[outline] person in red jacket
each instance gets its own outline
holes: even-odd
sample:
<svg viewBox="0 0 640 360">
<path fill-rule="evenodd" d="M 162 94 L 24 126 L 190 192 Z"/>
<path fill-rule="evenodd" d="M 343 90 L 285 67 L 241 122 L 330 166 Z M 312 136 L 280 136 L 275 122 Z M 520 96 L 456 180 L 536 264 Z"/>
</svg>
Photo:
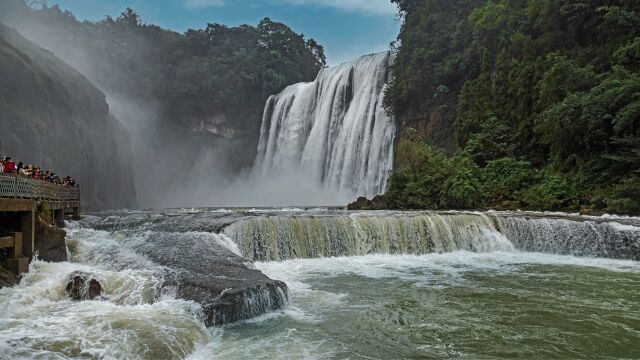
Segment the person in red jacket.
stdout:
<svg viewBox="0 0 640 360">
<path fill-rule="evenodd" d="M 3 168 L 3 173 L 13 173 L 15 170 L 15 164 L 11 157 L 6 157 Z"/>
</svg>

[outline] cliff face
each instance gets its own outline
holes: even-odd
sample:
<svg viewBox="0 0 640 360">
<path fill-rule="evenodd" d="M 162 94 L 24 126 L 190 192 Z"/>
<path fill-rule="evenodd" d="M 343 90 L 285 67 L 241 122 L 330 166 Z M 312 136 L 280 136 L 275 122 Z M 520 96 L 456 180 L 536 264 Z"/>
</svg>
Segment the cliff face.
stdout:
<svg viewBox="0 0 640 360">
<path fill-rule="evenodd" d="M 111 115 L 103 94 L 83 76 L 49 52 L 28 41 L 12 29 L 0 24 L 0 139 L 2 152 L 16 159 L 52 170 L 61 176 L 70 175 L 75 177 L 82 187 L 83 207 L 92 209 L 135 207 L 136 197 L 132 174 L 130 138 L 120 123 Z"/>
</svg>

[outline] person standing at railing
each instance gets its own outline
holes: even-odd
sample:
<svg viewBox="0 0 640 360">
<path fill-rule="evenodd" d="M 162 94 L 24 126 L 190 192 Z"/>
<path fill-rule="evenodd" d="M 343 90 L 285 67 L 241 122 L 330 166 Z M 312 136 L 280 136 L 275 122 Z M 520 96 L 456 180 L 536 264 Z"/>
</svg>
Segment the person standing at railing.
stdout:
<svg viewBox="0 0 640 360">
<path fill-rule="evenodd" d="M 70 187 L 74 187 L 76 186 L 76 182 L 75 181 L 71 176 L 68 176 L 63 179 L 63 185 L 66 186 Z"/>
<path fill-rule="evenodd" d="M 24 168 L 23 175 L 29 177 L 33 177 L 33 165 L 29 164 L 25 169 Z"/>
<path fill-rule="evenodd" d="M 11 157 L 7 157 L 2 161 L 3 169 L 3 173 L 14 173 L 15 171 L 15 164 Z"/>
</svg>

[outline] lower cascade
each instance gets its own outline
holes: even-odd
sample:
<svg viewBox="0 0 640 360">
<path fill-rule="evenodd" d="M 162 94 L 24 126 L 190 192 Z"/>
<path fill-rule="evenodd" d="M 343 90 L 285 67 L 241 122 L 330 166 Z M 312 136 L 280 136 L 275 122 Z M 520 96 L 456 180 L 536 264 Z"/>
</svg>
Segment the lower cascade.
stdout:
<svg viewBox="0 0 640 360">
<path fill-rule="evenodd" d="M 541 349 L 529 340 L 541 338 L 551 344 L 549 358 L 595 357 L 638 358 L 637 299 L 640 273 L 640 218 L 603 217 L 521 212 L 439 212 L 349 211 L 320 209 L 184 209 L 104 212 L 86 216 L 82 221 L 66 223 L 68 262 L 52 263 L 36 260 L 18 286 L 0 289 L 0 295 L 0 358 L 107 358 L 156 359 L 350 358 L 354 353 L 367 358 L 425 358 L 496 357 L 501 354 L 516 354 L 524 358 L 537 357 Z M 594 354 L 593 341 L 582 334 L 595 328 L 610 337 L 598 339 L 604 349 Z M 620 350 L 606 348 L 613 338 L 621 344 Z M 502 341 L 516 330 L 524 338 Z M 440 346 L 443 340 L 457 347 Z M 572 332 L 557 331 L 570 325 Z"/>
<path fill-rule="evenodd" d="M 284 173 L 310 173 L 311 179 L 335 191 L 348 193 L 345 201 L 356 196 L 374 197 L 384 191 L 393 160 L 393 141 L 395 133 L 395 123 L 382 106 L 387 72 L 392 62 L 392 55 L 388 52 L 365 56 L 334 68 L 323 69 L 314 82 L 292 85 L 280 93 L 269 98 L 265 107 L 254 174 L 262 178 Z"/>
<path fill-rule="evenodd" d="M 449 252 L 461 250 L 476 252 L 507 251 L 515 250 L 580 256 L 603 257 L 639 260 L 640 256 L 640 227 L 612 222 L 589 220 L 581 218 L 550 218 L 539 216 L 493 213 L 390 213 L 386 215 L 375 215 L 370 213 L 352 214 L 348 216 L 276 216 L 253 218 L 237 222 L 228 227 L 225 231 L 239 246 L 244 256 L 257 261 L 275 261 L 292 259 L 346 256 L 360 256 L 372 254 L 423 254 Z"/>
</svg>

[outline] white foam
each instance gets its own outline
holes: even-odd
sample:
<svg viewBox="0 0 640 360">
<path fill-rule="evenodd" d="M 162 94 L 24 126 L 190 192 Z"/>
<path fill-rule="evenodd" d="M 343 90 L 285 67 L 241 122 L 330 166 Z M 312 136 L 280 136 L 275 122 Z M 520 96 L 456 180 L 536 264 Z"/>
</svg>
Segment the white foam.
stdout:
<svg viewBox="0 0 640 360">
<path fill-rule="evenodd" d="M 613 228 L 616 230 L 621 231 L 627 231 L 640 232 L 640 227 L 631 225 L 627 225 L 616 222 L 609 222 L 608 224 Z"/>
<path fill-rule="evenodd" d="M 448 253 L 420 255 L 371 255 L 359 257 L 350 257 L 306 259 L 277 262 L 256 263 L 256 267 L 272 278 L 284 281 L 290 285 L 290 289 L 293 293 L 307 291 L 311 289 L 306 282 L 309 278 L 320 277 L 334 277 L 342 275 L 356 275 L 375 279 L 388 278 L 417 278 L 434 273 L 446 273 L 455 276 L 471 271 L 485 270 L 500 271 L 511 271 L 521 266 L 530 264 L 545 265 L 596 267 L 612 271 L 640 272 L 640 262 L 627 260 L 602 259 L 510 251 L 499 251 L 488 253 L 478 253 L 462 251 Z"/>
<path fill-rule="evenodd" d="M 100 358 L 122 358 L 141 355 L 148 348 L 153 352 L 167 351 L 173 357 L 184 357 L 192 351 L 196 344 L 205 343 L 210 340 L 202 321 L 200 306 L 194 303 L 167 297 L 155 298 L 156 291 L 163 280 L 155 277 L 153 271 L 140 271 L 132 270 L 113 272 L 95 266 L 70 263 L 50 263 L 35 261 L 19 285 L 0 290 L 0 306 L 3 310 L 0 314 L 0 357 L 32 357 L 51 358 L 80 356 Z M 70 273 L 81 271 L 92 275 L 102 284 L 105 295 L 98 300 L 75 302 L 65 296 L 64 292 Z"/>
</svg>

